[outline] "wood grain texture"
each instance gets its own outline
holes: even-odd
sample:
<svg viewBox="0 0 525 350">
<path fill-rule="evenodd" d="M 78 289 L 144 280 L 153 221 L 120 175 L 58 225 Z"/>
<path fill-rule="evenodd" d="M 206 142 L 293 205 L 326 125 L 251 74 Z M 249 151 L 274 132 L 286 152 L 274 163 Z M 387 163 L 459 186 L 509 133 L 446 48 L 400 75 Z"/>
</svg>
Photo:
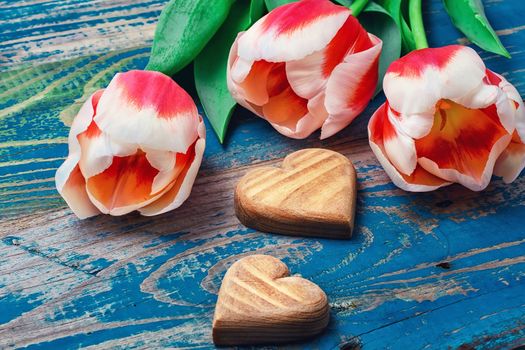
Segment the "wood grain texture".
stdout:
<svg viewBox="0 0 525 350">
<path fill-rule="evenodd" d="M 94 54 L 106 53 L 111 51 L 151 45 L 158 15 L 167 1 L 161 0 L 135 1 L 131 0 L 92 1 L 76 0 L 46 1 L 29 0 L 15 1 L 0 1 L 1 20 L 0 25 L 0 71 L 22 66 L 26 67 L 43 62 L 54 62 Z"/>
<path fill-rule="evenodd" d="M 333 151 L 322 149 L 304 149 L 286 156 L 280 168 L 266 167 L 251 169 L 238 183 L 235 190 L 235 209 L 237 217 L 246 226 L 265 232 L 305 236 L 313 236 L 331 238 L 350 238 L 353 231 L 356 201 L 356 174 L 353 165 L 345 156 Z"/>
<path fill-rule="evenodd" d="M 268 254 L 280 259 L 292 270 L 320 286 L 330 298 L 331 321 L 322 336 L 287 348 L 333 349 L 342 346 L 367 349 L 439 349 L 444 348 L 509 349 L 525 343 L 525 225 L 525 178 L 523 174 L 510 186 L 495 178 L 485 192 L 477 193 L 455 186 L 427 194 L 406 193 L 393 186 L 371 152 L 366 137 L 366 125 L 373 110 L 385 99 L 379 95 L 361 116 L 339 135 L 320 142 L 317 134 L 306 140 L 292 140 L 281 136 L 264 121 L 238 108 L 224 147 L 219 144 L 208 127 L 207 148 L 200 173 L 190 199 L 178 210 L 155 218 L 145 218 L 134 214 L 119 218 L 99 217 L 84 221 L 76 220 L 54 189 L 53 174 L 67 153 L 68 124 L 88 94 L 108 83 L 115 71 L 145 67 L 149 46 L 132 39 L 146 32 L 142 24 L 154 23 L 158 9 L 133 22 L 133 6 L 155 8 L 154 3 L 134 1 L 128 10 L 107 13 L 96 8 L 112 7 L 117 1 L 87 0 L 70 5 L 68 15 L 60 7 L 68 1 L 0 1 L 0 55 L 7 60 L 0 73 L 0 348 L 76 349 L 80 346 L 92 349 L 212 348 L 211 330 L 214 307 L 222 276 L 235 260 L 251 254 Z M 333 149 L 352 159 L 357 172 L 358 201 L 353 239 L 341 241 L 264 234 L 239 224 L 233 209 L 233 189 L 242 176 L 253 167 L 278 166 L 282 158 L 295 150 L 312 147 Z M 525 2 L 517 0 L 485 0 L 486 13 L 513 57 L 512 61 L 478 50 L 490 69 L 502 73 L 525 96 Z M 92 20 L 108 23 L 93 34 L 98 40 L 67 39 L 80 49 L 66 52 L 42 42 L 42 54 L 32 55 L 39 30 L 27 11 L 37 14 L 46 23 L 48 34 L 59 38 L 72 28 L 59 23 L 75 23 L 81 30 L 88 29 Z M 432 47 L 466 41 L 452 26 L 439 0 L 424 1 L 426 25 Z M 119 35 L 120 49 L 107 44 L 114 33 L 110 22 L 123 23 Z M 184 86 L 191 70 L 175 77 Z M 8 40 L 27 40 L 28 44 L 4 44 Z M 81 16 L 75 7 L 93 9 Z"/>
<path fill-rule="evenodd" d="M 256 254 L 244 257 L 234 263 L 227 271 L 222 282 L 219 292 L 212 325 L 214 343 L 218 345 L 236 345 L 281 344 L 311 338 L 324 330 L 329 323 L 329 309 L 327 296 L 317 285 L 299 276 L 291 276 L 287 266 L 278 259 L 268 255 Z"/>
</svg>

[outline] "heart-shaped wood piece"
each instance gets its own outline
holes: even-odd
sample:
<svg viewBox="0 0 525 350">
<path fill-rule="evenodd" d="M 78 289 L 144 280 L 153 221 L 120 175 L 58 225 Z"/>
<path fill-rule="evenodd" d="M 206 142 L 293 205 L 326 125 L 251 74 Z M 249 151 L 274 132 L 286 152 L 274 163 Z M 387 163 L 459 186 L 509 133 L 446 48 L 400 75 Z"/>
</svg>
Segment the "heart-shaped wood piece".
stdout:
<svg viewBox="0 0 525 350">
<path fill-rule="evenodd" d="M 294 235 L 315 236 L 333 238 L 350 238 L 353 230 L 356 201 L 356 172 L 351 162 L 340 153 L 323 149 L 304 149 L 288 155 L 283 161 L 282 168 L 262 167 L 249 171 L 238 183 L 235 193 L 235 208 L 237 217 L 244 225 L 261 231 Z"/>
<path fill-rule="evenodd" d="M 215 310 L 213 325 L 213 342 L 218 345 L 239 345 L 272 344 L 295 341 L 313 336 L 321 332 L 327 325 L 329 321 L 329 308 L 326 294 L 315 284 L 303 278 L 295 276 L 290 276 L 287 266 L 278 259 L 267 255 L 252 255 L 243 258 L 234 263 L 228 270 L 222 282 Z"/>
</svg>

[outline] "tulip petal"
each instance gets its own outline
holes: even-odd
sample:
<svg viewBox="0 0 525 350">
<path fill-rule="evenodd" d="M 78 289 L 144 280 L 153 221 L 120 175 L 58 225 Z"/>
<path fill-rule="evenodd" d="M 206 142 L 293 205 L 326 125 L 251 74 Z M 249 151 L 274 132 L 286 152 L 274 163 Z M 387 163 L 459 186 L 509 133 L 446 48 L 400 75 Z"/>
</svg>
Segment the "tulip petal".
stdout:
<svg viewBox="0 0 525 350">
<path fill-rule="evenodd" d="M 91 217 L 100 214 L 100 211 L 91 202 L 86 191 L 86 183 L 78 165 L 77 164 L 69 174 L 65 183 L 59 191 L 63 198 L 74 213 L 78 218 L 83 219 Z"/>
<path fill-rule="evenodd" d="M 351 53 L 359 52 L 368 49 L 373 45 L 367 33 L 355 17 L 349 16 L 345 23 L 326 47 L 307 56 L 299 60 L 294 60 L 286 63 L 286 74 L 289 82 L 295 92 L 300 96 L 307 99 L 312 98 L 320 93 L 323 89 L 328 79 L 335 67 L 341 63 L 345 57 Z"/>
<path fill-rule="evenodd" d="M 102 132 L 94 121 L 92 121 L 88 128 L 83 132 L 77 136 L 79 142 L 81 147 L 81 156 L 79 162 L 79 166 L 84 177 L 87 178 L 97 175 L 106 169 L 112 164 L 113 154 L 111 147 L 111 142 L 107 134 L 102 133 Z"/>
<path fill-rule="evenodd" d="M 91 125 L 99 99 L 103 91 L 104 90 L 98 90 L 84 103 L 79 112 L 73 121 L 68 138 L 68 145 L 69 151 L 68 156 L 63 164 L 58 169 L 56 175 L 56 185 L 59 192 L 61 192 L 61 190 L 65 184 L 70 174 L 77 165 L 81 157 L 81 148 L 77 136 L 87 130 L 90 125 Z"/>
<path fill-rule="evenodd" d="M 427 135 L 430 131 L 434 122 L 434 112 L 428 113 L 413 114 L 409 115 L 399 113 L 391 108 L 390 107 L 390 111 L 397 114 L 397 125 L 400 131 L 414 139 L 418 139 L 423 137 Z"/>
<path fill-rule="evenodd" d="M 159 171 L 153 167 L 148 161 L 144 152 L 140 150 L 135 154 L 130 156 L 122 157 L 114 156 L 111 166 L 99 174 L 87 179 L 86 185 L 89 197 L 95 206 L 102 212 L 106 214 L 117 215 L 124 215 L 152 202 L 159 197 L 151 194 L 152 184 Z"/>
<path fill-rule="evenodd" d="M 385 136 L 392 132 L 393 128 L 391 127 L 387 113 L 388 106 L 386 102 L 377 110 L 371 118 L 368 126 L 369 140 L 371 148 L 379 161 L 395 185 L 406 191 L 421 192 L 431 191 L 450 184 L 442 179 L 431 174 L 417 164 L 411 175 L 401 174 L 388 158 L 385 150 L 384 141 Z"/>
<path fill-rule="evenodd" d="M 161 151 L 149 149 L 139 150 L 133 155 L 122 157 L 114 156 L 111 166 L 100 174 L 88 179 L 87 184 L 88 195 L 92 202 L 101 212 L 113 215 L 123 215 L 135 210 L 151 212 L 143 207 L 153 208 L 161 206 L 166 207 L 161 210 L 157 210 L 156 214 L 168 211 L 176 207 L 164 203 L 171 192 L 176 194 L 179 190 L 173 191 L 176 186 L 184 188 L 187 193 L 185 198 L 182 193 L 178 197 L 178 207 L 188 197 L 201 161 L 194 161 L 195 147 L 199 146 L 200 159 L 204 150 L 205 127 L 201 118 L 198 130 L 199 139 L 194 145 L 190 145 L 186 154 L 167 151 Z M 185 178 L 188 169 L 193 169 L 194 177 L 190 183 Z"/>
<path fill-rule="evenodd" d="M 185 156 L 184 167 L 178 175 L 171 188 L 162 195 L 162 196 L 152 203 L 139 209 L 140 213 L 145 216 L 151 216 L 161 214 L 179 207 L 189 196 L 199 169 L 202 159 L 205 147 L 205 128 L 204 123 L 201 118 L 198 130 L 199 137 L 192 148 L 191 146 Z"/>
<path fill-rule="evenodd" d="M 476 52 L 468 47 L 457 45 L 453 45 L 445 47 L 417 50 L 410 53 L 391 64 L 384 78 L 383 87 L 391 108 L 399 112 L 401 116 L 401 129 L 411 137 L 418 138 L 425 136 L 431 128 L 436 105 L 441 99 L 447 99 L 471 108 L 484 108 L 496 102 L 498 95 L 498 88 L 484 82 L 486 76 L 484 63 Z M 417 130 L 412 129 L 417 125 Z"/>
<path fill-rule="evenodd" d="M 487 69 L 487 77 L 490 83 L 498 86 L 503 91 L 507 98 L 507 100 L 502 103 L 498 103 L 498 114 L 512 114 L 512 117 L 515 123 L 514 125 L 516 129 L 517 133 L 521 140 L 525 140 L 525 105 L 519 93 L 513 85 L 511 84 L 502 76 Z"/>
<path fill-rule="evenodd" d="M 396 114 L 394 113 L 387 106 L 387 116 L 384 120 L 383 129 L 383 146 L 386 154 L 391 163 L 396 167 L 398 171 L 406 175 L 412 174 L 417 165 L 417 158 L 415 144 L 414 140 L 410 137 L 402 132 L 395 124 L 398 123 Z"/>
<path fill-rule="evenodd" d="M 231 65 L 231 76 L 235 82 L 241 82 L 245 80 L 251 69 L 253 65 L 254 61 L 250 61 L 246 60 L 239 56 L 236 56 L 235 60 L 234 61 Z M 238 34 L 238 38 L 242 36 L 245 33 L 243 32 Z"/>
<path fill-rule="evenodd" d="M 288 87 L 279 94 L 270 98 L 269 102 L 263 106 L 263 115 L 271 124 L 287 128 L 294 131 L 298 121 L 308 113 L 307 105 L 308 101 L 296 95 L 290 87 Z"/>
<path fill-rule="evenodd" d="M 123 157 L 132 155 L 136 153 L 138 148 L 136 144 L 117 142 L 111 139 L 108 134 L 102 132 L 94 120 L 93 120 L 87 129 L 76 137 L 81 147 L 81 155 L 79 165 L 83 175 L 86 179 L 101 173 L 111 165 L 114 156 L 118 156 Z"/>
<path fill-rule="evenodd" d="M 382 44 L 381 40 L 374 36 L 369 34 L 373 46 L 366 50 L 355 53 L 350 52 L 345 58 L 343 62 L 334 69 L 327 83 L 325 104 L 329 115 L 326 121 L 322 127 L 321 140 L 333 135 L 351 123 L 366 107 L 374 93 L 378 77 L 378 65 Z"/>
<path fill-rule="evenodd" d="M 58 169 L 55 176 L 56 187 L 58 191 L 75 214 L 81 219 L 93 216 L 100 213 L 94 205 L 90 202 L 86 192 L 85 181 L 80 171 L 78 164 L 81 157 L 81 147 L 77 136 L 87 130 L 92 121 L 94 115 L 101 95 L 104 90 L 98 90 L 83 104 L 78 114 L 73 121 L 68 138 L 69 154 L 65 161 Z"/>
<path fill-rule="evenodd" d="M 151 166 L 157 169 L 159 172 L 155 177 L 152 184 L 151 194 L 158 193 L 171 184 L 171 183 L 178 175 L 183 166 L 181 162 L 182 153 L 176 153 L 168 151 L 144 150 L 146 153 L 146 157 Z"/>
<path fill-rule="evenodd" d="M 141 148 L 149 148 L 184 153 L 193 144 L 197 137 L 198 113 L 196 106 L 190 96 L 168 76 L 158 72 L 136 70 L 116 74 L 100 99 L 97 110 L 97 114 L 94 119 L 101 131 L 115 142 L 121 143 L 136 144 Z"/>
<path fill-rule="evenodd" d="M 438 104 L 431 131 L 428 135 L 415 141 L 418 157 L 418 163 L 426 170 L 435 175 L 452 182 L 457 182 L 472 190 L 478 191 L 484 189 L 489 183 L 496 160 L 510 142 L 511 137 L 500 122 L 495 105 L 482 109 L 469 109 L 449 100 L 444 100 Z"/>
<path fill-rule="evenodd" d="M 227 70 L 227 81 L 228 89 L 235 101 L 245 108 L 249 110 L 255 114 L 260 115 L 262 111 L 257 111 L 251 103 L 246 100 L 246 93 L 243 87 L 238 84 L 233 78 L 232 71 L 232 67 L 234 63 L 238 58 L 238 39 L 244 32 L 239 33 L 230 50 L 228 61 Z M 242 82 L 248 74 L 249 69 L 245 76 L 239 80 Z M 263 90 L 266 91 L 266 89 Z"/>
<path fill-rule="evenodd" d="M 326 84 L 328 77 L 324 76 L 322 67 L 325 57 L 325 51 L 318 51 L 300 60 L 291 61 L 286 63 L 286 73 L 288 81 L 297 95 L 303 98 L 308 99 L 316 95 L 323 90 Z"/>
<path fill-rule="evenodd" d="M 502 177 L 505 183 L 511 183 L 517 178 L 525 167 L 525 144 L 522 142 L 517 133 L 515 133 L 512 141 L 502 153 L 497 160 L 494 169 L 494 175 Z"/>
<path fill-rule="evenodd" d="M 239 45 L 238 49 L 239 55 L 245 62 L 252 62 L 263 60 L 274 62 L 282 62 L 300 59 L 322 49 L 331 41 L 350 15 L 350 11 L 344 7 L 335 5 L 327 0 L 303 0 L 278 7 L 257 22 L 239 38 Z M 237 74 L 232 72 L 234 76 Z"/>
<path fill-rule="evenodd" d="M 230 93 L 236 102 L 253 113 L 257 115 L 262 116 L 262 110 L 261 106 L 252 103 L 247 100 L 247 93 L 243 87 L 233 79 L 231 72 L 231 68 L 233 63 L 238 59 L 237 53 L 238 43 L 238 39 L 243 33 L 239 33 L 235 42 L 234 42 L 230 51 L 228 64 L 227 69 L 227 81 L 228 89 Z M 261 88 L 266 95 L 267 93 L 266 82 L 261 82 L 257 81 L 257 88 Z M 249 71 L 248 71 L 243 79 L 245 79 Z M 257 93 L 261 92 L 257 89 Z"/>
<path fill-rule="evenodd" d="M 302 139 L 307 137 L 316 130 L 320 128 L 328 114 L 324 106 L 324 101 L 325 97 L 324 93 L 320 93 L 320 94 L 309 100 L 306 107 L 308 111 L 304 116 L 297 121 L 296 125 L 292 127 L 288 127 L 273 123 L 272 126 L 280 133 L 288 137 L 298 139 Z"/>
<path fill-rule="evenodd" d="M 256 111 L 258 115 L 270 122 L 278 131 L 288 136 L 295 134 L 297 125 L 300 119 L 306 116 L 308 112 L 307 104 L 308 100 L 299 97 L 293 90 L 286 79 L 285 65 L 281 63 L 271 64 L 265 63 L 261 61 L 265 68 L 264 69 L 266 73 L 264 77 L 267 80 L 260 80 L 258 84 L 265 87 L 268 98 L 267 103 L 265 103 L 259 111 L 255 110 L 256 106 L 252 105 L 252 110 Z M 247 99 L 250 99 L 250 92 L 243 88 L 243 93 Z M 244 103 L 251 104 L 246 99 Z"/>
<path fill-rule="evenodd" d="M 238 84 L 243 90 L 244 99 L 256 105 L 261 106 L 268 102 L 269 96 L 267 86 L 268 77 L 276 64 L 261 60 L 254 63 L 249 73 L 243 81 Z"/>
</svg>

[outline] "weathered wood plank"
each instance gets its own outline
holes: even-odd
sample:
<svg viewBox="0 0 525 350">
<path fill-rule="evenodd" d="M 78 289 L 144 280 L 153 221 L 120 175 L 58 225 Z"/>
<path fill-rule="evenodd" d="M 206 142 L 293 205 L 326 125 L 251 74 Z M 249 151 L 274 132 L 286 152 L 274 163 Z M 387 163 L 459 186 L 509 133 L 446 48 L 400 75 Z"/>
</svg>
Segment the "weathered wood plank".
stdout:
<svg viewBox="0 0 525 350">
<path fill-rule="evenodd" d="M 128 0 L 96 1 L 64 0 L 62 1 L 19 1 L 15 3 L 11 1 L 0 1 L 0 11 L 2 15 L 0 23 L 0 71 L 22 65 L 63 60 L 76 57 L 151 44 L 157 18 L 167 0 L 134 1 Z"/>
<path fill-rule="evenodd" d="M 87 96 L 107 83 L 115 72 L 145 66 L 154 22 L 164 1 L 49 1 L 29 0 L 20 2 L 0 1 L 0 228 L 0 348 L 23 347 L 58 349 L 85 347 L 97 349 L 120 348 L 211 347 L 211 320 L 217 292 L 224 272 L 238 258 L 256 252 L 274 255 L 328 292 L 333 319 L 324 335 L 300 346 L 323 349 L 360 343 L 363 348 L 510 348 L 525 343 L 525 229 L 522 222 L 525 211 L 525 176 L 508 186 L 496 179 L 485 192 L 477 193 L 455 186 L 428 194 L 410 194 L 393 187 L 367 146 L 366 120 L 382 100 L 379 96 L 358 120 L 341 134 L 328 140 L 287 140 L 262 121 L 239 109 L 224 147 L 218 144 L 210 128 L 204 163 L 191 197 L 180 209 L 151 219 L 134 214 L 119 218 L 99 217 L 79 222 L 54 191 L 53 173 L 67 153 L 67 125 Z M 233 215 L 233 187 L 241 176 L 255 165 L 277 165 L 286 154 L 305 147 L 325 147 L 342 152 L 354 161 L 358 174 L 358 208 L 355 236 L 347 242 L 263 234 L 243 227 Z M 516 1 L 485 1 L 487 13 L 514 58 L 510 60 L 481 52 L 489 67 L 503 74 L 525 95 L 524 2 Z M 431 44 L 466 43 L 452 27 L 438 0 L 425 2 Z M 184 84 L 191 75 L 190 69 L 175 78 Z"/>
<path fill-rule="evenodd" d="M 0 201 L 0 217 L 20 213 L 39 208 L 60 207 L 63 203 L 53 189 L 53 170 L 42 170 L 56 168 L 67 153 L 66 139 L 67 127 L 62 122 L 69 123 L 82 103 L 90 93 L 106 85 L 114 73 L 123 70 L 144 67 L 150 49 L 146 47 L 135 48 L 135 42 L 130 42 L 132 49 L 108 51 L 104 54 L 83 57 L 63 62 L 40 65 L 30 69 L 22 69 L 0 73 L 0 193 L 3 197 Z M 318 141 L 313 137 L 305 141 L 288 140 L 277 134 L 262 121 L 240 110 L 235 116 L 230 139 L 225 147 L 218 144 L 210 128 L 204 167 L 228 167 L 232 165 L 282 157 L 294 150 L 302 147 L 335 144 L 340 140 Z M 508 29 L 502 39 L 513 56 L 512 60 L 481 52 L 489 67 L 504 74 L 524 95 L 525 70 L 521 69 L 525 63 L 525 50 L 521 47 L 523 31 Z M 435 45 L 441 45 L 457 41 L 457 32 L 452 28 L 446 15 L 440 8 L 440 1 L 434 1 L 426 11 L 433 16 L 428 16 L 431 42 Z M 495 9 L 507 15 L 491 18 L 496 28 L 520 28 L 522 21 L 517 10 L 507 2 L 491 2 L 487 4 L 488 16 Z M 367 117 L 381 101 L 379 97 L 364 113 L 361 119 L 337 137 L 343 139 L 365 137 Z M 186 84 L 191 76 L 191 70 L 177 77 L 179 82 Z M 140 30 L 139 26 L 130 28 L 130 32 Z M 98 2 L 89 6 L 96 7 Z"/>
<path fill-rule="evenodd" d="M 98 217 L 87 221 L 78 221 L 67 211 L 29 215 L 16 233 L 10 232 L 10 221 L 0 232 L 0 240 L 5 244 L 45 259 L 58 268 L 68 267 L 81 275 L 63 281 L 73 289 L 61 297 L 35 299 L 35 308 L 0 326 L 0 334 L 5 331 L 14 343 L 22 345 L 46 341 L 55 347 L 85 339 L 86 344 L 101 341 L 100 337 L 85 333 L 121 329 L 124 338 L 134 335 L 132 325 L 140 327 L 142 333 L 153 322 L 162 329 L 175 327 L 174 334 L 184 316 L 186 327 L 209 327 L 215 298 L 222 275 L 230 264 L 244 254 L 253 252 L 268 253 L 284 259 L 293 271 L 299 271 L 328 291 L 337 326 L 331 325 L 326 336 L 321 338 L 323 346 L 336 346 L 347 335 L 367 334 L 393 322 L 403 322 L 421 313 L 426 314 L 468 298 L 489 293 L 499 294 L 502 287 L 513 286 L 520 292 L 525 241 L 523 231 L 515 230 L 501 237 L 487 230 L 487 226 L 517 228 L 521 220 L 519 215 L 525 196 L 525 181 L 520 179 L 512 191 L 517 201 L 507 201 L 496 193 L 503 193 L 506 186 L 496 181 L 485 193 L 475 193 L 460 189 L 439 191 L 429 195 L 412 195 L 394 189 L 369 153 L 362 152 L 366 145 L 362 139 L 341 150 L 354 159 L 359 174 L 367 173 L 359 178 L 360 190 L 359 220 L 354 239 L 346 244 L 337 241 L 302 239 L 273 235 L 266 235 L 242 228 L 233 216 L 233 185 L 248 167 L 235 168 L 225 172 L 209 173 L 200 177 L 189 203 L 175 213 L 169 213 L 154 219 L 134 215 L 121 218 Z M 21 301 L 32 300 L 34 294 L 47 294 L 50 281 L 46 273 L 37 278 L 31 274 L 34 267 L 30 264 L 12 278 L 24 277 L 15 288 Z M 202 333 L 206 340 L 195 338 L 191 344 L 208 344 L 210 334 Z M 525 304 L 523 294 L 516 293 L 513 300 Z M 134 304 L 142 307 L 131 314 L 127 312 Z M 448 270 L 437 265 L 445 261 L 451 266 Z M 488 328 L 481 328 L 483 332 L 471 334 L 482 337 Z M 367 176 L 373 177 L 374 181 L 364 181 Z M 509 307 L 507 302 L 496 307 Z M 8 299 L 5 307 L 14 303 Z"/>
</svg>

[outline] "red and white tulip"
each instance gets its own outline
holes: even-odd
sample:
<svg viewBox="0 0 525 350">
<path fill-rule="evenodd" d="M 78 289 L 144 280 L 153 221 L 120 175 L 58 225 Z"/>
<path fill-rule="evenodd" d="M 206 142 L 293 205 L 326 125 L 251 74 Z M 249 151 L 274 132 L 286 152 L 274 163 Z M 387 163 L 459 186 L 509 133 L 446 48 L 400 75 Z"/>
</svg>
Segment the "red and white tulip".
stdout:
<svg viewBox="0 0 525 350">
<path fill-rule="evenodd" d="M 305 138 L 320 127 L 322 140 L 333 135 L 348 125 L 366 106 L 374 94 L 378 77 L 378 62 L 382 44 L 381 40 L 366 31 L 346 7 L 336 5 L 327 0 L 304 0 L 276 8 L 258 21 L 248 30 L 239 34 L 230 51 L 227 74 L 229 90 L 238 103 L 269 122 L 279 133 L 294 138 Z"/>
<path fill-rule="evenodd" d="M 188 197 L 200 166 L 205 146 L 205 126 L 191 97 L 169 77 L 161 73 L 139 70 L 116 74 L 107 88 L 96 92 L 85 102 L 73 122 L 69 136 L 69 156 L 56 172 L 56 187 L 75 214 L 82 219 L 102 213 L 114 215 L 121 215 L 137 210 L 145 216 L 160 214 L 179 207 Z"/>
<path fill-rule="evenodd" d="M 519 93 L 505 78 L 489 70 L 475 51 L 465 46 L 454 45 L 438 48 L 430 48 L 414 51 L 391 64 L 384 78 L 383 87 L 387 100 L 373 115 L 368 126 L 370 146 L 386 171 L 396 186 L 408 191 L 429 191 L 453 183 L 458 183 L 474 191 L 482 190 L 487 186 L 493 174 L 502 177 L 505 182 L 509 183 L 515 180 L 525 166 L 525 107 Z"/>
</svg>

